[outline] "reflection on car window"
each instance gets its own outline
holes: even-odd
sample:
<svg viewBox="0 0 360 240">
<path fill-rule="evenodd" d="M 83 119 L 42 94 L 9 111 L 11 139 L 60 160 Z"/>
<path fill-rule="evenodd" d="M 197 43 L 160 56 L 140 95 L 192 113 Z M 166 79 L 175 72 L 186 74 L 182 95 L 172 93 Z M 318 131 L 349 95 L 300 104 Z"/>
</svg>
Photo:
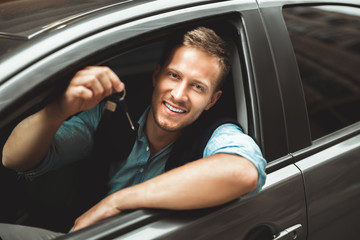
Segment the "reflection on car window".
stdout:
<svg viewBox="0 0 360 240">
<path fill-rule="evenodd" d="M 292 6 L 283 9 L 283 14 L 294 48 L 298 64 L 304 90 L 307 106 L 312 137 L 312 139 L 316 139 L 340 129 L 360 120 L 360 36 L 360 9 L 353 7 L 329 6 L 314 7 L 306 6 Z"/>
</svg>

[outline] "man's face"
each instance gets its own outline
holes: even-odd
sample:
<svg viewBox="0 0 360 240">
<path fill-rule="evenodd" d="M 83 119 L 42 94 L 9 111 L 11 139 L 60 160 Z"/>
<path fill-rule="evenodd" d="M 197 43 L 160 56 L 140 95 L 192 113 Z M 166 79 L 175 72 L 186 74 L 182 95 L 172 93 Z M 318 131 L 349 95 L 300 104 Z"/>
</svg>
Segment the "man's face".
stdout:
<svg viewBox="0 0 360 240">
<path fill-rule="evenodd" d="M 162 130 L 174 132 L 180 131 L 187 126 L 196 120 L 204 110 L 208 110 L 214 105 L 221 95 L 221 91 L 215 91 L 221 72 L 220 66 L 216 58 L 194 48 L 182 46 L 175 51 L 167 66 L 162 67 L 158 66 L 155 71 L 153 77 L 154 90 L 152 98 L 152 106 L 150 114 L 152 114 L 156 125 Z"/>
</svg>

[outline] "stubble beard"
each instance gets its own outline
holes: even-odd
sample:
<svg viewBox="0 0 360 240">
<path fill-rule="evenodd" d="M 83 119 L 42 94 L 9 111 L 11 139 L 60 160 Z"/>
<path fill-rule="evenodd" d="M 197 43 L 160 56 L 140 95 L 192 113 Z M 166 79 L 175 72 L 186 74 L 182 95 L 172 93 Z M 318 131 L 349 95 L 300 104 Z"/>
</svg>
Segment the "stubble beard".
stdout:
<svg viewBox="0 0 360 240">
<path fill-rule="evenodd" d="M 165 121 L 163 121 L 159 119 L 155 116 L 154 112 L 152 112 L 153 119 L 157 127 L 166 132 L 173 133 L 178 132 L 182 130 L 182 127 L 171 127 L 166 124 Z"/>
</svg>

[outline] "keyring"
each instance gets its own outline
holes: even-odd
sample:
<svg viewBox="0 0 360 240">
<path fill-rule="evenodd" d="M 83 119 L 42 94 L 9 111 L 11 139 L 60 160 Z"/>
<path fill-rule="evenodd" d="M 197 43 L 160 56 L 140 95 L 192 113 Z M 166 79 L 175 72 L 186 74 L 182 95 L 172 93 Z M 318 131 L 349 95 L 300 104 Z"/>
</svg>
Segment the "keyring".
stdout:
<svg viewBox="0 0 360 240">
<path fill-rule="evenodd" d="M 124 90 L 118 94 L 122 93 L 122 95 L 119 99 L 119 101 L 123 101 L 125 99 L 126 95 L 126 88 L 124 88 Z"/>
<path fill-rule="evenodd" d="M 110 101 L 116 102 L 119 102 L 124 100 L 126 96 L 126 89 L 124 88 L 125 89 L 121 92 L 111 94 L 108 98 Z"/>
</svg>

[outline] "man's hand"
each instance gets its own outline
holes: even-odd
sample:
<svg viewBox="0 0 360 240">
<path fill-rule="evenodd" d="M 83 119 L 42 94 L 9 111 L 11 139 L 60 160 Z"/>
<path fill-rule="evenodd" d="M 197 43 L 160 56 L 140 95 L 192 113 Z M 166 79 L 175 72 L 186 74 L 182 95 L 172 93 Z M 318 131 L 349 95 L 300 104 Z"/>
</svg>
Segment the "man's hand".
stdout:
<svg viewBox="0 0 360 240">
<path fill-rule="evenodd" d="M 119 78 L 110 68 L 101 66 L 96 66 L 92 67 L 88 67 L 76 73 L 64 94 L 56 101 L 51 105 L 57 112 L 59 117 L 65 119 L 79 112 L 88 110 L 94 107 L 107 96 L 114 92 L 120 92 L 124 90 L 124 85 Z"/>
<path fill-rule="evenodd" d="M 93 224 L 99 221 L 112 216 L 119 214 L 121 211 L 116 207 L 117 205 L 113 196 L 112 194 L 101 201 L 86 212 L 76 219 L 74 226 L 72 230 L 72 231 L 76 231 L 83 228 Z"/>
<path fill-rule="evenodd" d="M 15 128 L 4 146 L 2 162 L 4 166 L 19 171 L 27 171 L 40 164 L 50 147 L 54 136 L 61 125 L 67 118 L 81 111 L 89 110 L 98 104 L 104 98 L 114 92 L 120 92 L 124 90 L 124 85 L 113 71 L 106 67 L 88 67 L 83 70 L 79 71 L 73 78 L 64 94 L 58 99 L 48 105 L 43 109 L 25 119 Z"/>
</svg>

